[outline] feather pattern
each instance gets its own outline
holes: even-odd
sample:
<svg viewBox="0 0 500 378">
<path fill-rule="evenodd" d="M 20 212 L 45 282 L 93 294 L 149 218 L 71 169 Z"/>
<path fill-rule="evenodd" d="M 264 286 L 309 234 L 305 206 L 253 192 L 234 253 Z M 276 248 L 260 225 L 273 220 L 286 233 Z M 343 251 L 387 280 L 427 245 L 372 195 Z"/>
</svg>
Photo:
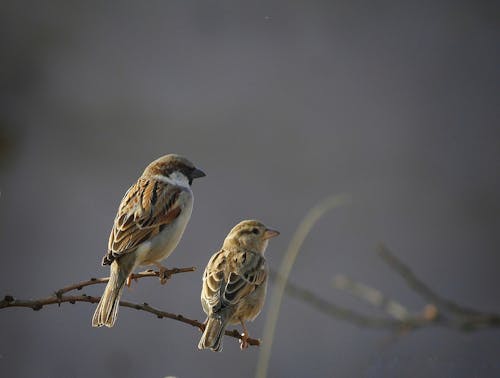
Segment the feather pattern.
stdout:
<svg viewBox="0 0 500 378">
<path fill-rule="evenodd" d="M 132 251 L 141 243 L 152 238 L 158 234 L 178 217 L 182 209 L 179 203 L 179 197 L 184 188 L 177 186 L 173 186 L 161 181 L 149 178 L 140 178 L 126 193 L 121 203 L 110 234 L 108 245 L 108 252 L 103 261 L 103 265 L 108 265 L 121 255 Z"/>
<path fill-rule="evenodd" d="M 267 270 L 265 258 L 260 254 L 249 251 L 242 251 L 222 249 L 212 257 L 204 273 L 202 295 L 202 301 L 207 304 L 208 313 L 216 313 L 233 307 L 237 307 L 242 300 L 253 292 L 261 285 L 265 283 L 267 276 Z"/>
</svg>

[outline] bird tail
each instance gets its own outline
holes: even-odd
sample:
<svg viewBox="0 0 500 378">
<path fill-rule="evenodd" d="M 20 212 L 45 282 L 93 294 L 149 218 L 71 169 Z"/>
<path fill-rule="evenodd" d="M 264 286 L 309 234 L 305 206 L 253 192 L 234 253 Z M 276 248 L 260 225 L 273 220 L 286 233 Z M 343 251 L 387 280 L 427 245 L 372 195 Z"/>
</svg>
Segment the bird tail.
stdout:
<svg viewBox="0 0 500 378">
<path fill-rule="evenodd" d="M 221 316 L 209 316 L 204 332 L 199 342 L 198 347 L 200 349 L 210 349 L 217 352 L 222 351 L 222 339 L 225 330 L 228 323 L 229 317 L 223 315 Z"/>
<path fill-rule="evenodd" d="M 118 265 L 118 261 L 114 260 L 110 267 L 110 278 L 92 318 L 92 327 L 99 327 L 103 326 L 112 327 L 116 321 L 121 294 L 126 281 L 133 268 L 133 264 L 122 264 Z"/>
</svg>

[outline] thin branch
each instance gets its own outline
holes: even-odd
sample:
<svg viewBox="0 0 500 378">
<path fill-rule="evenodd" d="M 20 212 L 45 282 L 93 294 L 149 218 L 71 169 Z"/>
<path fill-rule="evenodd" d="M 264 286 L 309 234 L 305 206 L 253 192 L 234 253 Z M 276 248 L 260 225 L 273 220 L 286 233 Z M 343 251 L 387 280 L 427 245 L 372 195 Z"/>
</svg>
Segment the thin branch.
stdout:
<svg viewBox="0 0 500 378">
<path fill-rule="evenodd" d="M 21 307 L 30 308 L 36 311 L 41 310 L 44 306 L 49 305 L 67 303 L 73 304 L 77 302 L 94 303 L 98 303 L 101 297 L 95 297 L 84 294 L 78 295 L 63 295 L 74 290 L 80 290 L 84 287 L 108 282 L 109 277 L 104 278 L 92 278 L 89 280 L 70 285 L 58 290 L 51 296 L 43 298 L 31 300 L 27 300 L 17 299 L 10 295 L 6 295 L 0 302 L 0 309 L 11 307 Z M 151 306 L 146 303 L 140 304 L 124 301 L 120 301 L 120 306 L 143 311 L 150 313 L 161 319 L 164 318 L 172 319 L 197 328 L 203 331 L 205 327 L 205 324 L 193 319 L 188 318 L 180 314 L 176 314 L 160 310 Z M 154 271 L 140 272 L 142 273 L 133 274 L 132 279 L 138 279 L 149 277 L 159 277 L 160 272 Z M 166 276 L 181 273 L 195 271 L 193 266 L 188 268 L 174 268 L 166 271 Z M 242 335 L 235 329 L 231 331 L 226 330 L 224 335 L 242 340 Z M 260 346 L 260 340 L 249 338 L 247 341 L 249 345 Z"/>
<path fill-rule="evenodd" d="M 464 331 L 473 331 L 486 328 L 493 328 L 500 327 L 500 314 L 482 312 L 456 303 L 439 295 L 415 275 L 409 267 L 402 262 L 382 243 L 378 248 L 378 254 L 386 263 L 404 279 L 408 286 L 412 289 L 428 302 L 427 309 L 431 309 L 430 313 L 433 313 L 432 307 L 434 307 L 436 313 L 436 317 L 443 317 L 447 311 L 451 316 L 444 325 Z"/>
<path fill-rule="evenodd" d="M 409 267 L 399 260 L 384 244 L 380 244 L 377 249 L 379 255 L 385 263 L 386 263 L 406 281 L 407 285 L 421 296 L 428 302 L 434 304 L 442 311 L 446 310 L 455 314 L 463 316 L 480 315 L 481 313 L 473 309 L 462 306 L 454 302 L 440 296 L 422 281 L 416 277 Z"/>
<path fill-rule="evenodd" d="M 374 307 L 381 309 L 393 318 L 403 321 L 411 317 L 410 311 L 399 302 L 384 295 L 380 290 L 356 281 L 344 275 L 338 275 L 334 278 L 333 285 L 334 288 L 345 291 L 357 298 L 368 303 Z"/>
<path fill-rule="evenodd" d="M 398 332 L 414 330 L 419 328 L 433 326 L 440 326 L 461 331 L 475 331 L 490 328 L 500 328 L 500 314 L 488 313 L 466 308 L 439 296 L 424 284 L 401 262 L 390 253 L 391 267 L 411 282 L 410 287 L 422 295 L 425 293 L 425 299 L 430 302 L 422 310 L 415 313 L 408 312 L 407 316 L 400 318 L 388 318 L 365 315 L 333 303 L 320 297 L 311 291 L 290 282 L 286 284 L 286 294 L 307 304 L 319 311 L 334 318 L 349 322 L 358 326 L 377 329 L 386 329 Z M 352 294 L 357 298 L 370 302 L 375 306 L 379 303 L 384 303 L 383 296 L 381 301 L 373 301 L 374 298 L 367 298 L 365 294 L 358 291 L 367 289 L 372 297 L 376 289 L 352 281 L 347 283 L 347 287 L 353 283 L 357 284 L 355 289 L 343 287 L 342 289 Z M 271 272 L 270 278 L 278 283 L 284 281 L 277 272 Z M 345 281 L 339 286 L 346 285 Z M 438 301 L 429 301 L 437 298 Z"/>
<path fill-rule="evenodd" d="M 109 277 L 105 277 L 101 278 L 90 278 L 90 280 L 84 281 L 74 284 L 67 286 L 56 291 L 55 294 L 56 296 L 60 296 L 70 291 L 76 290 L 80 290 L 85 287 L 92 285 L 106 283 L 109 281 Z M 192 272 L 196 270 L 196 267 L 189 267 L 185 268 L 175 268 L 167 269 L 164 274 L 167 279 L 172 275 L 181 273 Z M 142 278 L 151 277 L 159 277 L 160 272 L 152 270 L 148 270 L 143 272 L 132 274 L 131 277 L 134 281 Z"/>
<path fill-rule="evenodd" d="M 401 326 L 401 321 L 379 317 L 375 317 L 364 315 L 347 308 L 338 305 L 328 301 L 320 297 L 316 294 L 309 290 L 301 287 L 289 281 L 286 286 L 286 294 L 292 297 L 308 304 L 323 314 L 342 320 L 350 322 L 358 326 L 372 328 L 393 328 Z M 279 281 L 280 279 L 277 273 L 272 271 L 269 277 L 274 281 Z"/>
</svg>

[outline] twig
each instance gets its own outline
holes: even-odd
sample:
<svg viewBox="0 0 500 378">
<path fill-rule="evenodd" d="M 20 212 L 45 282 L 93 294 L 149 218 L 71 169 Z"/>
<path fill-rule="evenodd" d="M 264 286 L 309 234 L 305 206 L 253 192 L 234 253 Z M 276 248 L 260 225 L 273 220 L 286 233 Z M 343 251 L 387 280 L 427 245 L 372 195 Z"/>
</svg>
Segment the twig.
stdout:
<svg viewBox="0 0 500 378">
<path fill-rule="evenodd" d="M 286 283 L 286 294 L 307 304 L 319 311 L 334 318 L 349 322 L 358 326 L 377 329 L 388 329 L 396 332 L 407 331 L 429 326 L 440 326 L 461 331 L 475 331 L 488 328 L 500 328 L 500 314 L 486 313 L 473 309 L 468 309 L 464 312 L 465 307 L 458 305 L 453 302 L 439 296 L 419 280 L 407 267 L 391 254 L 391 263 L 390 267 L 396 270 L 412 282 L 410 287 L 421 294 L 422 286 L 427 288 L 424 293 L 432 292 L 432 297 L 426 295 L 425 300 L 439 298 L 438 302 L 431 302 L 426 305 L 423 310 L 413 314 L 408 311 L 408 315 L 400 319 L 396 318 L 387 318 L 365 315 L 333 303 L 320 297 L 309 290 L 298 286 L 290 282 Z M 360 287 L 355 290 L 346 290 L 358 298 L 371 302 L 357 291 Z M 277 272 L 271 272 L 270 278 L 277 282 L 283 281 Z M 363 290 L 367 288 L 371 291 L 376 290 L 362 284 Z M 457 306 L 461 311 L 456 312 Z M 379 302 L 374 301 L 374 306 Z"/>
<path fill-rule="evenodd" d="M 17 299 L 10 295 L 6 295 L 0 302 L 0 309 L 11 307 L 22 307 L 31 308 L 35 311 L 41 310 L 44 306 L 49 305 L 67 303 L 73 304 L 77 302 L 95 303 L 99 302 L 100 297 L 95 297 L 84 294 L 78 295 L 63 295 L 74 290 L 80 290 L 84 287 L 108 282 L 109 277 L 105 278 L 91 278 L 90 280 L 70 285 L 58 290 L 51 296 L 44 298 L 29 300 L 25 300 Z M 160 310 L 153 307 L 146 303 L 140 304 L 124 301 L 120 301 L 120 306 L 143 311 L 156 315 L 160 319 L 165 318 L 172 319 L 195 327 L 203 331 L 205 325 L 197 320 L 188 318 L 180 314 L 176 314 Z M 156 271 L 147 271 L 132 275 L 132 279 L 138 279 L 148 277 L 158 277 L 160 273 Z M 173 274 L 195 271 L 194 267 L 188 268 L 174 268 L 166 271 L 166 276 Z M 231 331 L 226 330 L 225 335 L 242 340 L 242 335 L 235 329 Z M 251 345 L 256 346 L 260 345 L 260 340 L 250 338 L 246 340 Z"/>
<path fill-rule="evenodd" d="M 443 317 L 446 312 L 451 315 L 447 321 L 442 323 L 446 326 L 464 331 L 473 331 L 486 328 L 493 328 L 500 327 L 500 314 L 490 313 L 485 313 L 456 303 L 439 295 L 416 276 L 407 265 L 402 262 L 382 243 L 378 248 L 378 254 L 386 263 L 404 279 L 408 286 L 430 303 L 425 308 L 430 309 L 432 314 L 432 308 L 434 305 L 436 314 L 435 318 L 439 317 Z"/>
<path fill-rule="evenodd" d="M 351 322 L 352 323 L 359 326 L 371 328 L 392 328 L 401 326 L 401 321 L 379 317 L 373 317 L 364 315 L 344 307 L 335 304 L 326 300 L 309 290 L 301 287 L 289 281 L 286 286 L 286 294 L 308 304 L 320 312 L 338 319 Z M 280 279 L 277 273 L 271 270 L 270 278 L 275 281 L 279 281 Z"/>
<path fill-rule="evenodd" d="M 380 244 L 377 249 L 377 252 L 384 262 L 386 263 L 406 281 L 407 285 L 420 295 L 427 301 L 434 304 L 442 311 L 446 310 L 460 316 L 480 315 L 481 313 L 473 309 L 459 305 L 452 301 L 445 299 L 429 288 L 426 284 L 416 277 L 409 267 L 402 262 L 393 254 L 390 251 L 384 244 Z"/>
<path fill-rule="evenodd" d="M 55 294 L 56 296 L 60 296 L 70 291 L 75 290 L 80 290 L 87 286 L 98 284 L 106 283 L 109 281 L 109 277 L 102 278 L 90 278 L 90 280 L 84 281 L 74 284 L 67 286 L 56 291 Z M 185 268 L 173 268 L 165 270 L 165 277 L 169 277 L 172 275 L 181 273 L 192 272 L 196 270 L 196 267 L 189 267 Z M 149 277 L 159 277 L 160 272 L 152 270 L 148 270 L 143 272 L 137 273 L 131 275 L 131 279 L 135 279 L 133 280 Z"/>
<path fill-rule="evenodd" d="M 334 279 L 333 284 L 334 288 L 348 292 L 355 297 L 368 303 L 374 307 L 379 308 L 384 311 L 393 318 L 404 321 L 412 316 L 407 308 L 400 303 L 387 297 L 379 290 L 372 287 L 353 280 L 347 276 L 341 275 L 337 275 Z"/>
</svg>

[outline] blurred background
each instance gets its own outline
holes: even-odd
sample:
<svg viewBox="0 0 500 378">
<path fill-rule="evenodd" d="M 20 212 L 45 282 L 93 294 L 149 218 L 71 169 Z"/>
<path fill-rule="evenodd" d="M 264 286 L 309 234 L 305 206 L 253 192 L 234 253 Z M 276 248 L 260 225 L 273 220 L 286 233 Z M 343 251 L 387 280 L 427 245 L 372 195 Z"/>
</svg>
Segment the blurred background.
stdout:
<svg viewBox="0 0 500 378">
<path fill-rule="evenodd" d="M 155 280 L 142 280 L 124 293 L 124 298 L 203 321 L 199 297 L 202 270 L 231 227 L 244 218 L 257 218 L 282 232 L 266 252 L 271 267 L 277 269 L 295 229 L 310 207 L 332 193 L 351 193 L 354 203 L 327 214 L 310 234 L 289 279 L 327 299 L 369 314 L 384 315 L 332 288 L 333 275 L 343 273 L 374 286 L 417 312 L 426 304 L 376 256 L 375 247 L 381 240 L 439 294 L 484 311 L 499 312 L 500 246 L 499 12 L 497 1 L 388 2 L 338 1 L 268 1 L 244 2 L 227 1 L 75 2 L 3 1 L 0 5 L 0 230 L 1 245 L 0 295 L 11 294 L 18 298 L 41 298 L 68 284 L 109 273 L 100 263 L 120 198 L 151 160 L 170 152 L 186 155 L 208 175 L 194 183 L 195 203 L 192 219 L 178 248 L 167 261 L 166 266 L 198 266 L 197 272 L 174 276 L 164 287 Z M 225 338 L 222 354 L 198 351 L 199 331 L 174 320 L 160 320 L 144 312 L 122 309 L 114 329 L 92 329 L 89 322 L 96 305 L 80 304 L 45 307 L 40 313 L 24 308 L 11 308 L 0 311 L 0 375 L 4 377 L 253 377 L 259 348 L 241 352 L 235 339 Z M 269 377 L 500 377 L 500 330 L 486 330 L 468 334 L 440 328 L 423 329 L 395 339 L 386 331 L 365 329 L 328 317 L 296 299 L 285 296 L 269 367 Z M 261 338 L 267 307 L 249 329 L 252 336 Z M 91 286 L 83 292 L 100 296 L 104 286 Z"/>
</svg>

